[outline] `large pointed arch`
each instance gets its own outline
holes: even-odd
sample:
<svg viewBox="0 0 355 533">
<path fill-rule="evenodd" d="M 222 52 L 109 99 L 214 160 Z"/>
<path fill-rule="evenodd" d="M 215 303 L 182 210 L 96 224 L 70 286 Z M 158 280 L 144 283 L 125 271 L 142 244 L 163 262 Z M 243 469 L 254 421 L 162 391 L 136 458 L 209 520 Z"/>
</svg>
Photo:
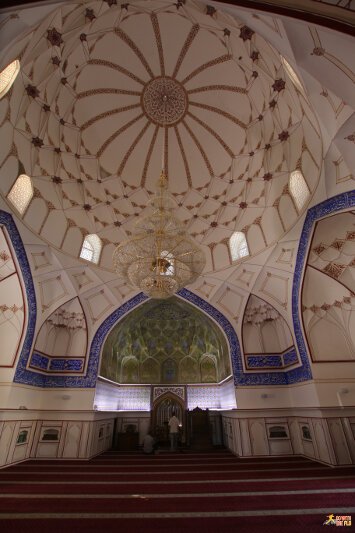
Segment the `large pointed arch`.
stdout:
<svg viewBox="0 0 355 533">
<path fill-rule="evenodd" d="M 300 296 L 302 284 L 309 247 L 315 226 L 317 221 L 330 215 L 341 211 L 345 211 L 355 206 L 355 190 L 337 195 L 322 202 L 309 209 L 304 223 L 299 243 L 293 283 L 292 300 L 292 311 L 295 335 L 299 353 L 302 361 L 302 366 L 294 370 L 288 371 L 288 377 L 289 383 L 293 383 L 312 379 L 312 375 L 309 360 L 302 324 L 302 320 L 300 304 L 301 298 Z"/>
</svg>

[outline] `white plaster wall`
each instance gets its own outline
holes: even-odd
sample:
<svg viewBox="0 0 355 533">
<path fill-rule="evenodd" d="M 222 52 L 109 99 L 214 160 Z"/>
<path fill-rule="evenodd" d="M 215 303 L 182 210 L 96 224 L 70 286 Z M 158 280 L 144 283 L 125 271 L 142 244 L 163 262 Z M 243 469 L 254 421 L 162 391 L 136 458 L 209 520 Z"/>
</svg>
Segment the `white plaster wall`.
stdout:
<svg viewBox="0 0 355 533">
<path fill-rule="evenodd" d="M 25 411 L 21 410 L 7 411 L 2 410 L 0 414 L 0 468 L 31 458 L 46 459 L 87 459 L 104 451 L 111 448 L 113 436 L 114 419 L 106 414 L 75 412 L 66 413 L 66 419 L 63 419 L 63 413 L 52 411 Z M 42 439 L 45 429 L 58 429 L 58 441 L 46 441 Z M 28 431 L 27 441 L 21 444 L 17 444 L 18 435 L 23 429 Z"/>
<path fill-rule="evenodd" d="M 222 413 L 223 423 L 223 437 L 225 445 L 234 453 L 239 456 L 300 455 L 332 465 L 350 464 L 355 463 L 355 419 L 354 414 L 355 408 L 346 410 L 330 409 L 324 412 L 314 409 L 301 409 L 297 411 L 290 409 L 274 409 L 274 416 L 270 410 L 231 411 Z M 287 436 L 280 438 L 270 438 L 269 429 L 272 425 L 283 426 Z M 311 439 L 305 438 L 302 430 L 302 426 L 309 428 Z"/>
<path fill-rule="evenodd" d="M 34 409 L 59 410 L 63 411 L 72 410 L 77 410 L 79 405 L 82 410 L 92 410 L 94 401 L 95 389 L 69 389 L 65 388 L 61 389 L 48 390 L 14 383 L 4 383 L 0 385 L 0 405 L 2 409 L 19 409 L 21 405 L 29 409 Z"/>
<path fill-rule="evenodd" d="M 294 408 L 337 407 L 350 407 L 355 405 L 355 381 L 352 377 L 347 380 L 339 380 L 332 382 L 329 378 L 323 381 L 317 380 L 310 382 L 280 387 L 276 386 L 262 387 L 235 387 L 238 409 L 272 409 L 281 407 L 286 408 L 290 407 Z M 351 372 L 347 375 L 351 376 Z"/>
</svg>

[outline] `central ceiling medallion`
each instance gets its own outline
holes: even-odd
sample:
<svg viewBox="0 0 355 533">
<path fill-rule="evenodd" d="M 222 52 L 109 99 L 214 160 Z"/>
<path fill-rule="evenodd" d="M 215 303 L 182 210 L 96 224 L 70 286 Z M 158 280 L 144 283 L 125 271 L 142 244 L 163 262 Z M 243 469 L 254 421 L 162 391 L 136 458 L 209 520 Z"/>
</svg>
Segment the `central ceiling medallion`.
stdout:
<svg viewBox="0 0 355 533">
<path fill-rule="evenodd" d="M 141 101 L 143 109 L 148 118 L 154 123 L 162 126 L 173 125 L 180 121 L 185 115 L 187 110 L 188 102 L 187 94 L 185 88 L 177 81 L 169 77 L 160 77 L 150 80 L 144 87 Z"/>
</svg>

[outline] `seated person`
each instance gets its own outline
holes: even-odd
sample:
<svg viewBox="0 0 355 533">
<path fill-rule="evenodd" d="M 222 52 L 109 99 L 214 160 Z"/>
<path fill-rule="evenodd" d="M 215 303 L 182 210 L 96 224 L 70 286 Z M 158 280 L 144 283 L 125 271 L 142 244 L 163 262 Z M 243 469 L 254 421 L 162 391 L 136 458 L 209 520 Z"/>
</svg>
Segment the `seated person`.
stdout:
<svg viewBox="0 0 355 533">
<path fill-rule="evenodd" d="M 155 442 L 153 437 L 151 431 L 149 431 L 143 440 L 143 453 L 146 454 L 154 454 L 155 452 L 155 445 L 154 447 Z"/>
</svg>

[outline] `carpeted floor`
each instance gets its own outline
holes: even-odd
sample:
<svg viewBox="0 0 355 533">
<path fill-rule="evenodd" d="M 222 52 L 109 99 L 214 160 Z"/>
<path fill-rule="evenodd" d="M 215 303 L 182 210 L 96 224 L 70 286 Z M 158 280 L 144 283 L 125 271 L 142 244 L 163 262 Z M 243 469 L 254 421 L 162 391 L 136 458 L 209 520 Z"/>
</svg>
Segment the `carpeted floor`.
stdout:
<svg viewBox="0 0 355 533">
<path fill-rule="evenodd" d="M 286 532 L 324 531 L 323 523 L 329 514 L 340 515 L 352 515 L 355 524 L 355 467 L 332 468 L 301 458 L 264 458 L 240 459 L 225 451 L 210 453 L 161 454 L 147 457 L 137 453 L 108 452 L 88 462 L 78 461 L 29 461 L 0 471 L 0 530 L 6 532 L 48 532 L 52 533 L 91 532 L 173 533 Z"/>
</svg>

